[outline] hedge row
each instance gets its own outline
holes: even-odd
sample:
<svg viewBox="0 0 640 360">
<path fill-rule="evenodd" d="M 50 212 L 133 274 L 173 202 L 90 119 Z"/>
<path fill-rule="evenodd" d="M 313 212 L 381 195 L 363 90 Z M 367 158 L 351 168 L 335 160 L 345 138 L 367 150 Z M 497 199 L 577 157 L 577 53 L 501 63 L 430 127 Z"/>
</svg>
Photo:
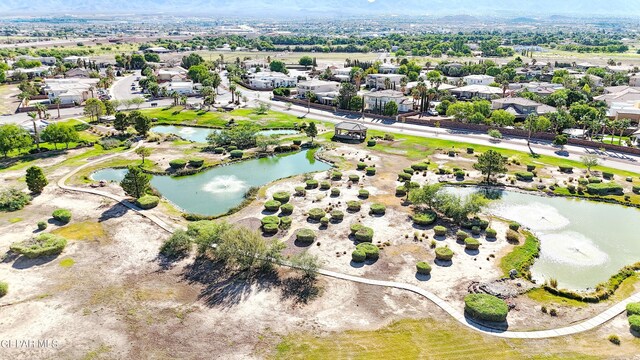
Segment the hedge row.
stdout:
<svg viewBox="0 0 640 360">
<path fill-rule="evenodd" d="M 154 208 L 159 204 L 160 198 L 156 196 L 150 195 L 145 195 L 136 200 L 136 205 L 141 208 L 141 209 L 146 210 Z"/>
<path fill-rule="evenodd" d="M 23 255 L 29 258 L 35 258 L 43 256 L 48 256 L 60 254 L 66 246 L 67 242 L 65 238 L 49 233 L 45 233 L 39 235 L 32 239 L 14 243 L 10 246 L 10 250 Z"/>
<path fill-rule="evenodd" d="M 470 294 L 464 297 L 465 307 L 465 312 L 472 318 L 477 320 L 495 322 L 505 322 L 509 310 L 505 301 L 489 294 Z"/>
</svg>

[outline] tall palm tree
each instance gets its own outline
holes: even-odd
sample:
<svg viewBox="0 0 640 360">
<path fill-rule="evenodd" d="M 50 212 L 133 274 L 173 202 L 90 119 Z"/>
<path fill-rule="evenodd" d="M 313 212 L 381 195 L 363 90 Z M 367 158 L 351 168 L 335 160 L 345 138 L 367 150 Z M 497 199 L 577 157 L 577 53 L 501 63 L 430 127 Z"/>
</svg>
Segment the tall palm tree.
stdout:
<svg viewBox="0 0 640 360">
<path fill-rule="evenodd" d="M 177 106 L 178 104 L 179 98 L 180 96 L 175 90 L 171 92 L 171 97 L 173 98 L 174 102 L 174 106 Z"/>
<path fill-rule="evenodd" d="M 631 121 L 628 119 L 620 119 L 619 122 L 620 122 L 619 127 L 620 132 L 619 135 L 618 141 L 618 145 L 621 145 L 621 140 L 625 130 L 631 125 Z"/>
<path fill-rule="evenodd" d="M 180 98 L 180 104 L 184 106 L 185 105 L 187 104 L 187 97 L 186 95 L 182 95 Z"/>
<path fill-rule="evenodd" d="M 44 114 L 45 114 L 47 109 L 46 106 L 40 103 L 36 103 L 35 107 L 39 119 L 42 119 Z"/>
<path fill-rule="evenodd" d="M 31 119 L 33 127 L 34 132 L 34 136 L 38 154 L 40 151 L 40 146 L 39 148 L 40 140 L 37 127 L 36 125 L 36 121 L 37 113 L 33 112 L 28 112 L 28 115 Z"/>
<path fill-rule="evenodd" d="M 61 101 L 59 97 L 57 97 L 52 100 L 52 103 L 57 105 L 57 110 L 58 114 L 57 118 L 59 119 L 61 117 L 60 114 L 60 109 Z"/>
<path fill-rule="evenodd" d="M 305 97 L 307 100 L 307 105 L 308 109 L 307 114 L 311 113 L 310 112 L 310 106 L 311 98 L 313 95 L 313 93 L 312 92 L 307 90 L 305 93 Z"/>
<path fill-rule="evenodd" d="M 241 91 L 239 90 L 238 89 L 235 93 L 236 99 L 236 103 L 238 104 L 240 103 L 240 99 L 242 95 Z"/>
<path fill-rule="evenodd" d="M 356 87 L 356 88 L 359 92 L 361 84 L 361 83 L 363 76 L 364 73 L 362 69 L 359 69 L 354 72 L 352 77 L 355 83 Z"/>
<path fill-rule="evenodd" d="M 232 103 L 235 102 L 235 92 L 237 88 L 237 86 L 233 83 L 231 83 L 229 87 L 229 91 L 231 92 L 232 98 Z"/>
<path fill-rule="evenodd" d="M 392 84 L 390 79 L 389 78 L 385 78 L 384 83 L 384 85 L 385 89 L 389 89 L 391 88 L 391 84 Z"/>
</svg>

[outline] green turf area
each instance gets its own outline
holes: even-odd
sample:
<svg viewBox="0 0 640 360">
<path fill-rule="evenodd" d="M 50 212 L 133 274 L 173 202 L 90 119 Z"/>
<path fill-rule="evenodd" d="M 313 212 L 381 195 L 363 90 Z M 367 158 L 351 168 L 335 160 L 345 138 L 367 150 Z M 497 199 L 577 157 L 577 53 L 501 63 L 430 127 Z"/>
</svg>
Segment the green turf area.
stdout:
<svg viewBox="0 0 640 360">
<path fill-rule="evenodd" d="M 534 262 L 539 253 L 539 240 L 529 233 L 525 233 L 525 236 L 520 236 L 526 239 L 525 240 L 524 244 L 517 246 L 508 254 L 501 259 L 500 266 L 503 272 L 504 276 L 508 276 L 511 269 L 516 269 L 522 277 L 526 273 L 528 273 L 528 269 Z"/>
</svg>

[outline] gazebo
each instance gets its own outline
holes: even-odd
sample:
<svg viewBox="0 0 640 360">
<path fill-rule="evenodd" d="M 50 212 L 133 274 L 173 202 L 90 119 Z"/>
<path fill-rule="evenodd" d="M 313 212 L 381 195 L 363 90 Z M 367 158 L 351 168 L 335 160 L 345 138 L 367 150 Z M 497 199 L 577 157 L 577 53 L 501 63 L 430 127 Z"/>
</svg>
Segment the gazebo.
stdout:
<svg viewBox="0 0 640 360">
<path fill-rule="evenodd" d="M 340 140 L 354 141 L 358 141 L 362 142 L 366 139 L 367 127 L 361 124 L 352 122 L 342 122 L 335 125 L 335 133 L 334 138 Z"/>
</svg>

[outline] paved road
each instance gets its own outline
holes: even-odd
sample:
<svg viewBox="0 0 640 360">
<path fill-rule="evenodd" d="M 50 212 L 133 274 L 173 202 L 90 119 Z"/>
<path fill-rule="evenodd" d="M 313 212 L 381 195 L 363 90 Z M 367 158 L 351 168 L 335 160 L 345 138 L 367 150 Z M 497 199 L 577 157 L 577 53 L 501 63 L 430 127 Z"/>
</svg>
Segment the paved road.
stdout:
<svg viewBox="0 0 640 360">
<path fill-rule="evenodd" d="M 142 97 L 140 90 L 132 91 L 131 86 L 137 83 L 135 79 L 141 76 L 140 71 L 135 71 L 135 73 L 121 78 L 117 79 L 109 90 L 112 99 L 119 100 L 124 100 L 138 97 Z"/>
</svg>

